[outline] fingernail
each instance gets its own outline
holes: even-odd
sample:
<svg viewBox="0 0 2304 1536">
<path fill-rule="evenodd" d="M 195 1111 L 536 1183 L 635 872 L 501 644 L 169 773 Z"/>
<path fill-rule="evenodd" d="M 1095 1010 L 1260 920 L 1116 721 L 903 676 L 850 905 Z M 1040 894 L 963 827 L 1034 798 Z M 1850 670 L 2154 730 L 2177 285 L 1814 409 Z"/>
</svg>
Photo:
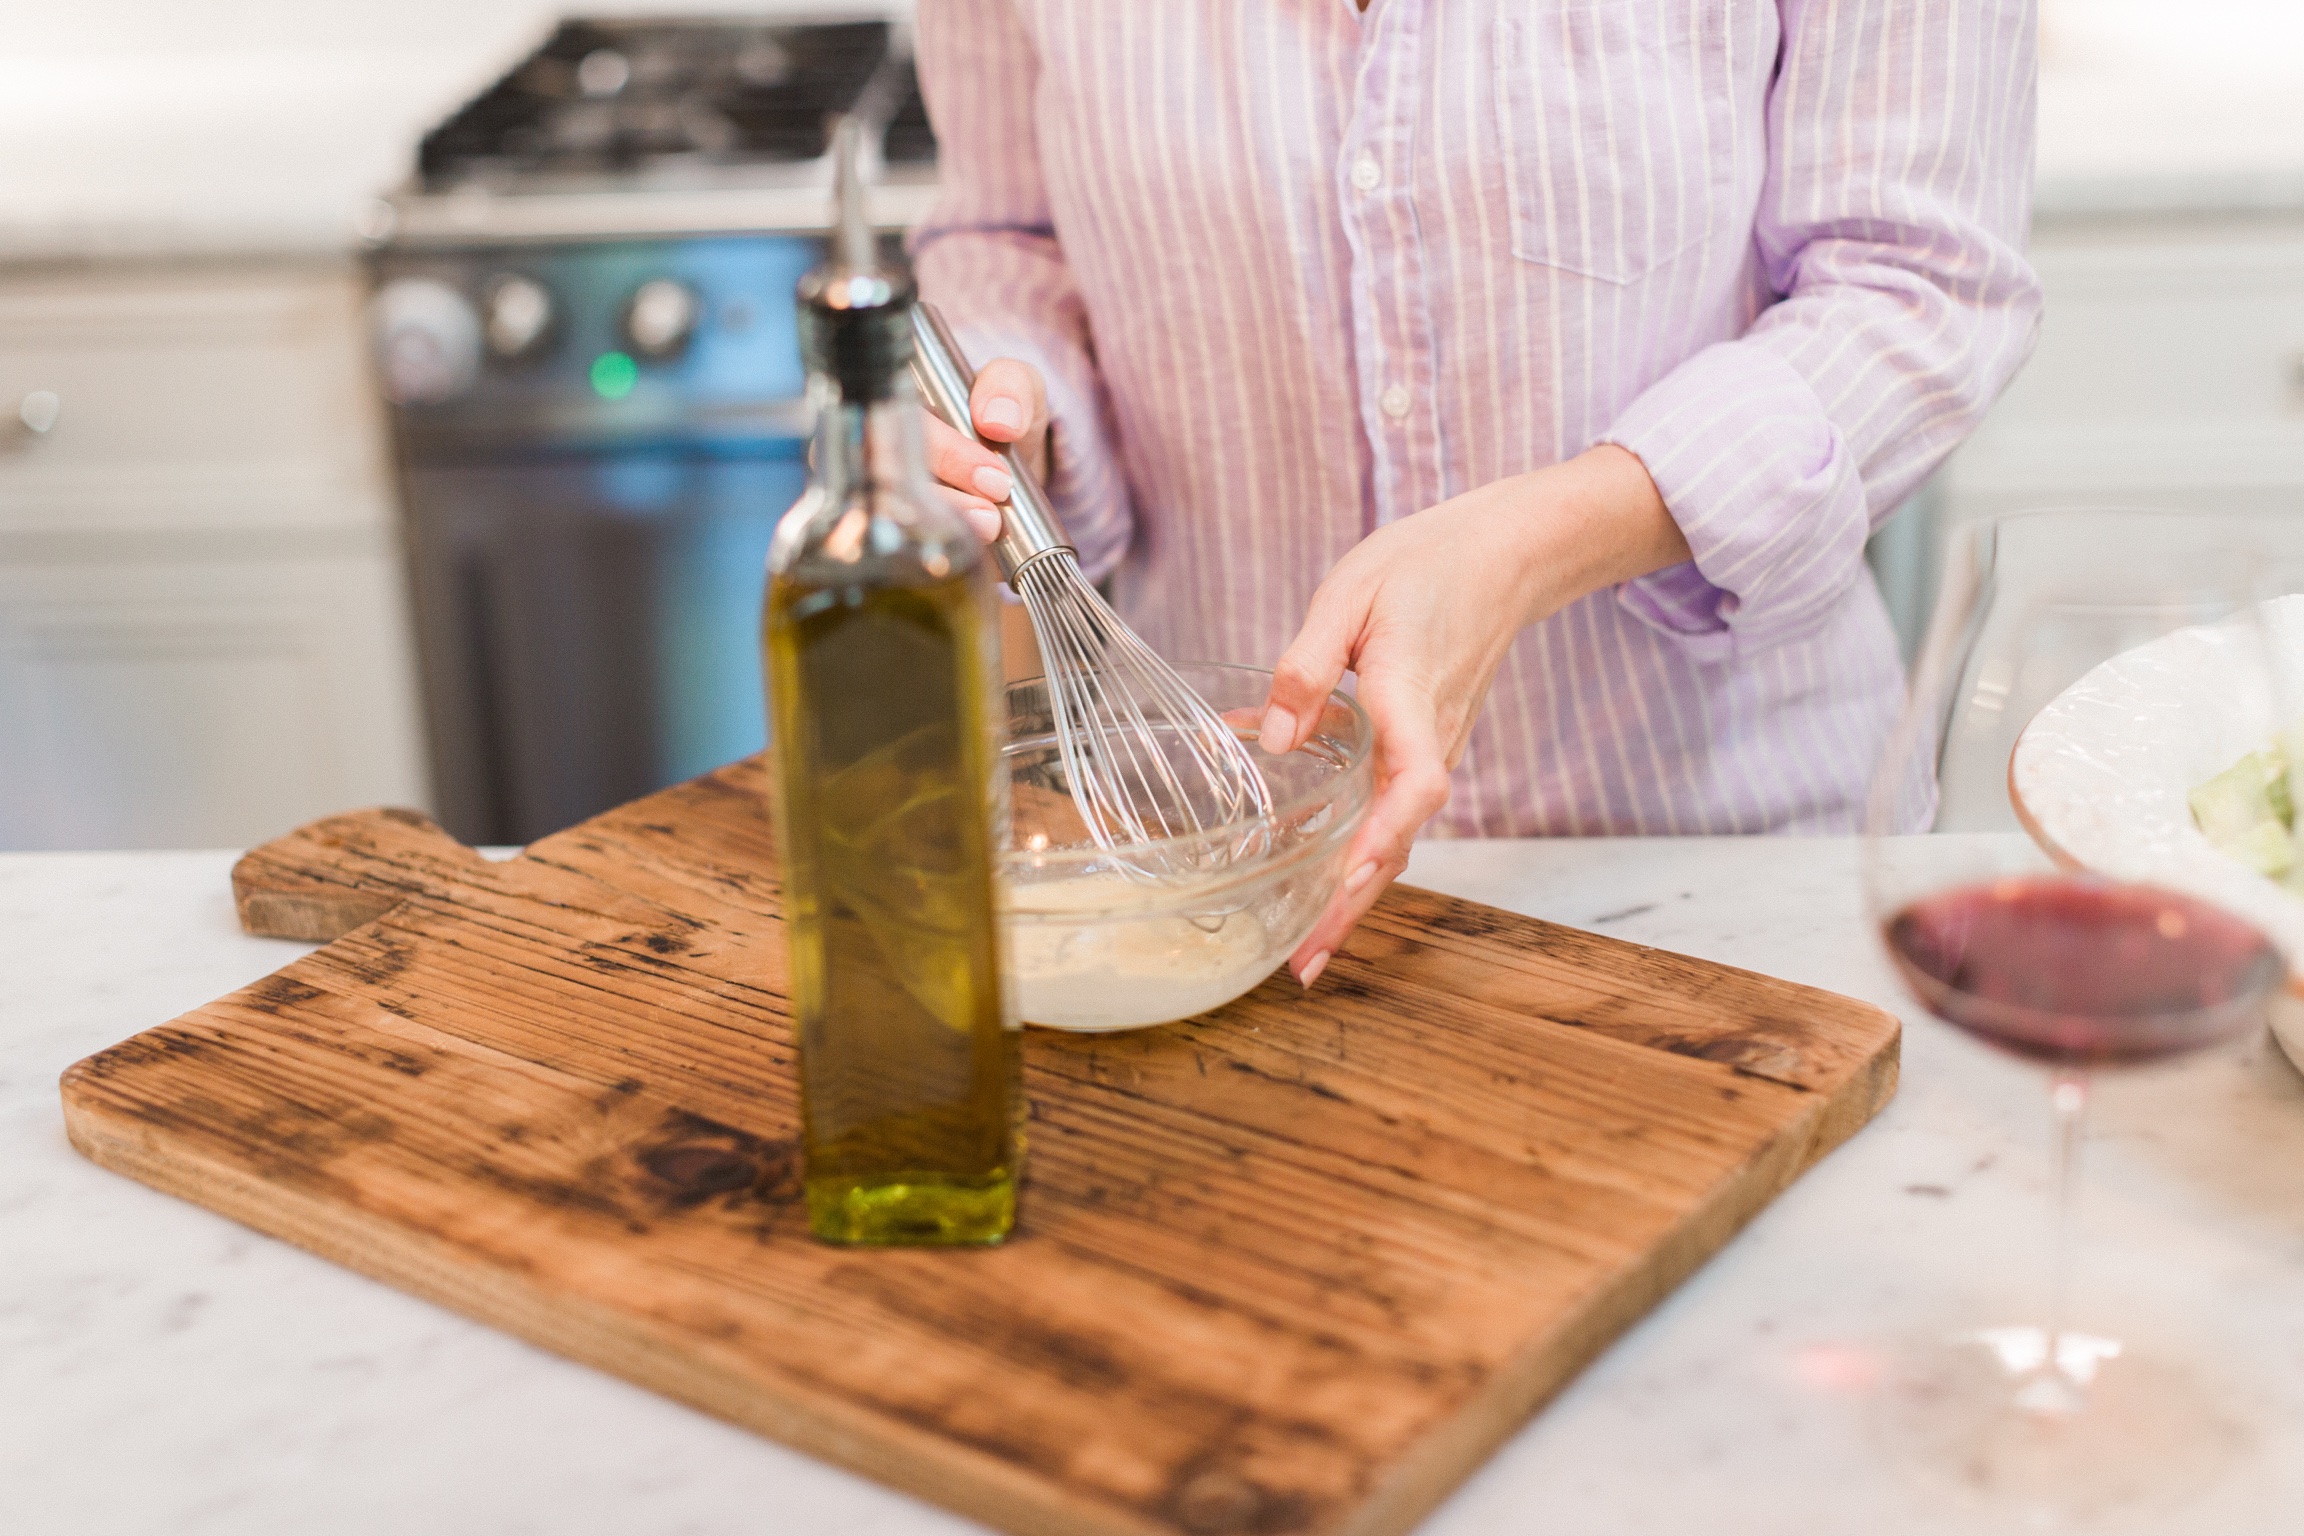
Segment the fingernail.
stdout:
<svg viewBox="0 0 2304 1536">
<path fill-rule="evenodd" d="M 1325 969 L 1331 958 L 1331 951 L 1320 951 L 1308 962 L 1299 976 L 1300 986 L 1308 991 Z"/>
<path fill-rule="evenodd" d="M 1001 533 L 1003 518 L 997 509 L 972 505 L 966 509 L 966 514 L 973 528 L 980 538 L 989 543 L 997 540 Z"/>
<path fill-rule="evenodd" d="M 1377 871 L 1378 865 L 1374 860 L 1363 863 L 1349 875 L 1342 888 L 1345 894 L 1355 893 L 1367 884 Z"/>
<path fill-rule="evenodd" d="M 1007 473 L 991 466 L 978 467 L 972 477 L 972 485 L 976 491 L 990 501 L 997 503 L 1007 500 L 1013 489 L 1012 479 Z"/>
<path fill-rule="evenodd" d="M 1292 714 L 1277 706 L 1273 706 L 1264 714 L 1259 730 L 1259 744 L 1269 751 L 1276 752 L 1287 750 L 1292 743 L 1295 724 Z"/>
<path fill-rule="evenodd" d="M 984 404 L 977 413 L 983 425 L 999 427 L 1011 432 L 1020 431 L 1026 422 L 1022 406 L 1011 398 L 995 397 Z"/>
</svg>

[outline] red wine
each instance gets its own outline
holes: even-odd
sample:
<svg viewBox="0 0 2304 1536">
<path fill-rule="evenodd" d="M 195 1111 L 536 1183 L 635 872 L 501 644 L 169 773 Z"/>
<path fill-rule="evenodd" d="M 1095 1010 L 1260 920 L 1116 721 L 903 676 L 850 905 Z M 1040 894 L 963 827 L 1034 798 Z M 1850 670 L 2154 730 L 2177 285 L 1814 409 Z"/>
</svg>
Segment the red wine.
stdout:
<svg viewBox="0 0 2304 1536">
<path fill-rule="evenodd" d="M 2166 889 L 2049 874 L 1951 888 L 1913 903 L 1887 922 L 1887 947 L 1923 1003 L 1944 1020 L 2019 1054 L 2062 1063 L 2099 1064 L 2145 1061 L 2213 1044 L 2259 1020 L 2286 971 L 2277 953 L 2258 929 L 2212 906 Z"/>
</svg>

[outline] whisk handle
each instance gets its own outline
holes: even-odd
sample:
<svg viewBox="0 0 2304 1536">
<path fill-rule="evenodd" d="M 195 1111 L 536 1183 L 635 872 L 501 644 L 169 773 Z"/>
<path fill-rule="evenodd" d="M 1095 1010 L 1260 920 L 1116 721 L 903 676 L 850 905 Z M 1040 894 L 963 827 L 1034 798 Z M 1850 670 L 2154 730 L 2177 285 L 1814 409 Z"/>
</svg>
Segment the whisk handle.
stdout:
<svg viewBox="0 0 2304 1536">
<path fill-rule="evenodd" d="M 1014 486 L 1004 510 L 1002 533 L 992 546 L 1002 573 L 1010 582 L 1027 563 L 1052 552 L 1074 548 L 1044 491 L 1013 446 L 990 443 L 978 436 L 977 441 L 1001 456 Z M 920 300 L 911 308 L 914 339 L 913 373 L 927 407 L 949 425 L 974 437 L 969 399 L 975 375 L 935 306 Z"/>
</svg>

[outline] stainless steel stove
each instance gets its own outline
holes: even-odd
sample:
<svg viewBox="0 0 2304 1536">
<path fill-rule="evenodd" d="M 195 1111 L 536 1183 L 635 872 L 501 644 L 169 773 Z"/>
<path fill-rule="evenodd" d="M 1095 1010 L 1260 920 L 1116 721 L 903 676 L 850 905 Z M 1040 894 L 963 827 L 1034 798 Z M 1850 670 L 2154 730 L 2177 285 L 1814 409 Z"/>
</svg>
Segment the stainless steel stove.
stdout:
<svg viewBox="0 0 2304 1536">
<path fill-rule="evenodd" d="M 439 810 L 448 829 L 470 842 L 522 842 L 760 747 L 764 739 L 756 628 L 764 554 L 772 524 L 801 488 L 807 417 L 792 308 L 793 284 L 817 258 L 830 195 L 829 121 L 855 111 L 880 126 L 877 213 L 892 235 L 918 216 L 934 189 L 934 145 L 901 34 L 881 20 L 815 24 L 653 19 L 564 21 L 542 46 L 423 139 L 410 181 L 378 204 L 371 221 L 372 339 L 398 460 Z"/>
</svg>

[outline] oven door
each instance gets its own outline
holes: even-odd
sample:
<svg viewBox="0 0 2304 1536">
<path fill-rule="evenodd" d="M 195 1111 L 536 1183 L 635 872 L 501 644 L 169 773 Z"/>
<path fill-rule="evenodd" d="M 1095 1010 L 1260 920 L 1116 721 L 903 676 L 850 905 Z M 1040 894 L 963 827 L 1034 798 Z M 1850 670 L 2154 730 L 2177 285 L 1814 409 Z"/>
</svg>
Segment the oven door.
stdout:
<svg viewBox="0 0 2304 1536">
<path fill-rule="evenodd" d="M 737 447 L 688 444 L 629 446 L 467 462 L 403 465 L 404 502 L 439 808 L 447 829 L 468 843 L 522 843 L 762 748 L 765 736 L 758 625 L 771 529 L 805 486 L 804 442 L 766 440 Z"/>
</svg>

